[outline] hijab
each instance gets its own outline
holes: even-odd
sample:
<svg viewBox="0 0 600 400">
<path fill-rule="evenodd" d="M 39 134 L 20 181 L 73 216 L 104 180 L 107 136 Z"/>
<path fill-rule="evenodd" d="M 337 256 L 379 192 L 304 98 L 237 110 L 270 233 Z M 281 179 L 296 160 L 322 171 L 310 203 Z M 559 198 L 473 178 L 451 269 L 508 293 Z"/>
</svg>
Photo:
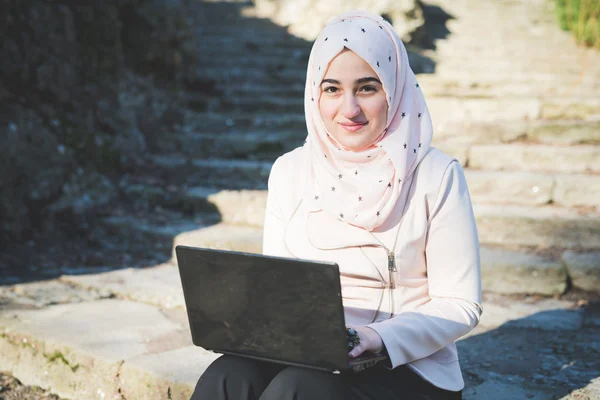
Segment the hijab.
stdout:
<svg viewBox="0 0 600 400">
<path fill-rule="evenodd" d="M 309 58 L 305 91 L 305 112 L 308 134 L 305 145 L 308 149 L 308 174 L 306 190 L 304 197 L 310 211 L 322 210 L 347 223 L 371 231 L 383 223 L 397 204 L 403 186 L 429 149 L 432 136 L 432 124 L 424 98 L 414 74 L 410 68 L 406 49 L 391 25 L 380 16 L 366 11 L 350 11 L 334 18 L 322 31 L 314 43 Z M 382 83 L 388 105 L 386 127 L 371 146 L 361 151 L 353 151 L 344 147 L 326 131 L 319 109 L 320 85 L 331 61 L 346 48 L 354 52 L 369 64 Z"/>
</svg>

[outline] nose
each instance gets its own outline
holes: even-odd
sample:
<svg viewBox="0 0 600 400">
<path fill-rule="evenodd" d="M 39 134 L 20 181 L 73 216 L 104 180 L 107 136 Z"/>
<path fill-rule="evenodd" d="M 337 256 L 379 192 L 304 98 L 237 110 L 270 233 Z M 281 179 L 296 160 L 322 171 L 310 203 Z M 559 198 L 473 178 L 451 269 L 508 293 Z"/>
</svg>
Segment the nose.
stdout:
<svg viewBox="0 0 600 400">
<path fill-rule="evenodd" d="M 341 109 L 341 113 L 345 118 L 350 119 L 354 118 L 360 114 L 361 109 L 354 94 L 348 94 L 344 96 L 343 103 Z"/>
</svg>

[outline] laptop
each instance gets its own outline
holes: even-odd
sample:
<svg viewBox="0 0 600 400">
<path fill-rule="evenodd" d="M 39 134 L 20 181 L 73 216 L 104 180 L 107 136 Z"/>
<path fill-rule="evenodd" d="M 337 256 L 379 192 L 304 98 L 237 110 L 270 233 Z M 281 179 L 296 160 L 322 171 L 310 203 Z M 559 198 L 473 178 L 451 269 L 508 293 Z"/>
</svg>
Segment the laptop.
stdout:
<svg viewBox="0 0 600 400">
<path fill-rule="evenodd" d="M 294 366 L 304 367 L 337 373 L 348 371 L 360 371 L 386 359 L 385 355 L 367 353 L 353 360 L 348 358 L 347 337 L 342 300 L 338 264 L 268 256 L 256 254 L 193 247 L 177 245 L 176 254 L 193 343 L 210 351 Z"/>
</svg>

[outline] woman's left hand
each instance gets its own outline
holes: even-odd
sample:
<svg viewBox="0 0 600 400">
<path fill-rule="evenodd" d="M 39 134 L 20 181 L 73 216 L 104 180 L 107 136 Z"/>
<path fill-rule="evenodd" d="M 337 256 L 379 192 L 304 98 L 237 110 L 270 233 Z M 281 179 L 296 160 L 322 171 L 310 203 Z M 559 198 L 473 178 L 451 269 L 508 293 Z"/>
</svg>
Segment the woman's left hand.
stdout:
<svg viewBox="0 0 600 400">
<path fill-rule="evenodd" d="M 355 358 L 359 356 L 363 353 L 367 351 L 377 354 L 382 352 L 384 348 L 384 345 L 382 340 L 378 333 L 374 330 L 366 326 L 354 326 L 350 325 L 347 327 L 355 329 L 360 339 L 360 344 L 355 347 L 349 353 L 349 358 Z"/>
</svg>

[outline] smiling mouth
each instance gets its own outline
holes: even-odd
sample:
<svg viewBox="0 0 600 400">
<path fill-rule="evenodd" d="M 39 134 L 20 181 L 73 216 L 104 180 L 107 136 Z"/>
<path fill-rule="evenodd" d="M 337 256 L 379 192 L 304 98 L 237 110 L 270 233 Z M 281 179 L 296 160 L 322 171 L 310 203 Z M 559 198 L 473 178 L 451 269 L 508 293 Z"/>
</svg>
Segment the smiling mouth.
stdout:
<svg viewBox="0 0 600 400">
<path fill-rule="evenodd" d="M 355 132 L 359 130 L 368 124 L 368 121 L 364 122 L 358 123 L 339 123 L 340 126 L 346 130 L 351 132 Z"/>
</svg>

